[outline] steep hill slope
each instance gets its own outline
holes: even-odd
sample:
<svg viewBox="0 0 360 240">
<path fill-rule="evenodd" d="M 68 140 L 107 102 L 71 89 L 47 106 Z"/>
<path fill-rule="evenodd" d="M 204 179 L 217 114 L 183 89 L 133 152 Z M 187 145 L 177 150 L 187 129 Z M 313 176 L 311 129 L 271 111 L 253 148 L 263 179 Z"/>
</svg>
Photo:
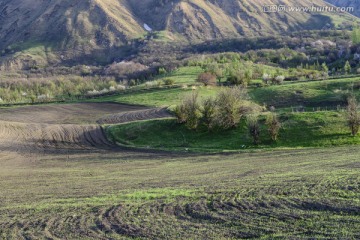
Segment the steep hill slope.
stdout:
<svg viewBox="0 0 360 240">
<path fill-rule="evenodd" d="M 90 54 L 96 50 L 106 49 L 123 44 L 129 40 L 143 34 L 143 30 L 137 20 L 129 10 L 127 3 L 122 1 L 98 0 L 84 0 L 80 1 L 64 0 L 2 0 L 0 4 L 0 49 L 3 53 L 23 51 L 22 58 L 27 55 L 31 59 L 39 61 L 43 60 L 45 61 L 58 60 L 52 53 L 57 50 L 63 59 L 70 58 L 82 54 Z"/>
<path fill-rule="evenodd" d="M 297 1 L 293 0 L 280 1 L 252 0 L 229 1 L 225 0 L 141 0 L 84 0 L 80 1 L 66 0 L 1 0 L 0 5 L 0 53 L 4 62 L 9 66 L 23 67 L 35 64 L 42 65 L 97 54 L 96 62 L 103 56 L 110 56 L 105 50 L 118 49 L 118 47 L 128 45 L 129 41 L 145 35 L 144 23 L 148 25 L 154 30 L 163 32 L 162 36 L 171 40 L 200 41 L 204 40 L 276 34 L 280 34 L 296 30 L 329 28 L 339 24 L 352 22 L 352 16 L 345 14 L 332 14 L 328 13 L 314 14 L 302 11 L 295 12 L 265 13 L 262 8 L 269 4 L 279 4 L 291 6 L 318 6 L 326 4 L 321 0 L 314 0 L 312 4 L 306 0 Z"/>
<path fill-rule="evenodd" d="M 336 6 L 343 7 L 353 7 L 354 9 L 355 10 L 351 13 L 354 15 L 360 17 L 360 0 L 325 0 L 328 2 Z"/>
<path fill-rule="evenodd" d="M 134 37 L 143 32 L 142 27 L 140 27 L 137 20 L 129 10 L 127 4 L 121 1 L 99 0 L 74 1 L 70 0 L 54 0 L 50 1 L 36 0 L 9 0 L 0 2 L 1 17 L 0 20 L 0 29 L 1 47 L 20 41 L 28 41 L 55 42 L 68 47 L 83 45 L 93 46 L 110 46 L 118 44 L 129 38 Z"/>
<path fill-rule="evenodd" d="M 128 0 L 134 8 L 134 12 L 145 20 L 157 30 L 166 30 L 174 34 L 182 36 L 189 40 L 202 40 L 207 39 L 265 35 L 274 34 L 278 34 L 290 31 L 309 29 L 321 29 L 327 26 L 333 26 L 337 23 L 347 22 L 351 21 L 351 17 L 347 14 L 330 13 L 326 12 L 320 13 L 314 13 L 302 11 L 287 11 L 275 13 L 268 13 L 264 12 L 264 7 L 270 5 L 285 5 L 289 7 L 324 6 L 328 4 L 321 0 L 308 1 L 306 0 L 297 1 L 295 0 L 277 1 L 261 0 L 243 0 L 239 1 L 217 0 L 190 0 L 186 1 L 172 0 L 165 0 L 161 1 L 151 0 L 144 0 L 141 4 L 137 4 L 137 0 Z"/>
</svg>

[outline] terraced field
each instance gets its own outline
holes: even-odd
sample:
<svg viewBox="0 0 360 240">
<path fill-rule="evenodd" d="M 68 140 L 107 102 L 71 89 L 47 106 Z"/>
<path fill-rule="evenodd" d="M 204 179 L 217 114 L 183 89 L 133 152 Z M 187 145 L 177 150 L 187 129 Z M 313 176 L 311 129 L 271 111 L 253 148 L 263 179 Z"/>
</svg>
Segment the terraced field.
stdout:
<svg viewBox="0 0 360 240">
<path fill-rule="evenodd" d="M 146 118 L 169 117 L 163 110 L 115 104 L 94 104 L 56 105 L 0 109 L 0 239 L 228 239 L 251 238 L 272 239 L 277 238 L 300 239 L 318 238 L 331 239 L 360 239 L 360 163 L 359 158 L 360 150 L 358 146 L 321 149 L 262 151 L 210 155 L 129 150 L 120 148 L 107 141 L 101 127 L 96 121 L 122 122 L 134 119 L 143 119 L 139 113 L 143 111 Z"/>
</svg>

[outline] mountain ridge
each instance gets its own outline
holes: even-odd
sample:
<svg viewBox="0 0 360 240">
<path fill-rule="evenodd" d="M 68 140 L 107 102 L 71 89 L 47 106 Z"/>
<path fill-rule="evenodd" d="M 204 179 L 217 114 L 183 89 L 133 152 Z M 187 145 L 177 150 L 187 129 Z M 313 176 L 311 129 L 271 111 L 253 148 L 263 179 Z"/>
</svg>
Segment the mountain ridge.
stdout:
<svg viewBox="0 0 360 240">
<path fill-rule="evenodd" d="M 136 0 L 85 0 L 81 1 L 63 0 L 2 0 L 0 4 L 0 50 L 2 62 L 19 58 L 23 60 L 25 55 L 29 62 L 38 62 L 45 65 L 49 62 L 60 62 L 65 59 L 69 59 L 84 55 L 89 56 L 95 53 L 106 57 L 111 49 L 127 46 L 135 39 L 144 38 L 148 33 L 144 27 L 144 23 L 148 25 L 162 36 L 162 40 L 170 41 L 199 42 L 206 40 L 261 36 L 281 34 L 291 31 L 330 28 L 334 28 L 340 24 L 351 24 L 355 17 L 345 13 L 329 13 L 313 14 L 306 12 L 287 12 L 267 13 L 263 12 L 264 5 L 273 4 L 296 6 L 309 6 L 309 2 L 305 0 L 300 1 L 290 0 L 281 1 L 249 0 L 243 0 L 231 2 L 227 0 L 144 0 L 140 2 Z M 319 6 L 326 5 L 322 0 L 313 0 L 311 5 Z M 40 57 L 45 53 L 46 57 Z"/>
</svg>

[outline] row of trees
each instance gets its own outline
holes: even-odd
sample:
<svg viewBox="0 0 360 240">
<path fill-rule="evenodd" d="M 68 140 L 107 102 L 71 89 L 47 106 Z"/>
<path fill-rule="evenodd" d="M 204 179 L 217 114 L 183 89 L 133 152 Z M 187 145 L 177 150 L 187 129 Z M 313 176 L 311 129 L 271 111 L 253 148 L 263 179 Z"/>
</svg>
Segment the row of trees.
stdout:
<svg viewBox="0 0 360 240">
<path fill-rule="evenodd" d="M 228 85 L 239 85 L 246 86 L 250 84 L 252 80 L 263 79 L 263 83 L 266 85 L 275 84 L 280 84 L 285 80 L 314 80 L 327 79 L 329 76 L 329 69 L 325 61 L 321 64 L 317 61 L 314 65 L 302 64 L 294 68 L 290 68 L 286 69 L 282 68 L 269 66 L 262 63 L 260 65 L 250 61 L 239 60 L 235 58 L 233 63 L 225 63 L 211 62 L 211 58 L 209 59 L 205 59 L 201 67 L 205 71 L 198 76 L 197 81 L 206 85 L 215 85 L 222 80 L 225 80 Z M 346 73 L 351 73 L 351 66 L 348 61 L 342 70 Z"/>
<path fill-rule="evenodd" d="M 243 116 L 254 110 L 246 104 L 248 97 L 246 89 L 242 87 L 233 87 L 231 88 L 222 88 L 214 99 L 213 97 L 206 98 L 202 101 L 199 100 L 198 92 L 194 92 L 185 98 L 182 103 L 175 108 L 175 113 L 179 123 L 185 124 L 187 128 L 195 130 L 204 125 L 208 130 L 212 130 L 216 128 L 221 129 L 229 129 L 237 126 Z"/>
<path fill-rule="evenodd" d="M 196 81 L 205 85 L 206 86 L 212 85 L 215 86 L 226 75 L 226 82 L 231 85 L 235 85 L 248 86 L 253 79 L 259 78 L 258 74 L 255 77 L 252 69 L 248 67 L 243 67 L 244 70 L 238 69 L 226 69 L 224 70 L 216 64 L 211 68 L 204 68 L 207 70 L 204 72 L 199 74 Z M 329 75 L 329 68 L 325 62 L 320 65 L 318 62 L 311 67 L 302 65 L 298 67 L 298 70 L 308 70 L 305 75 L 307 79 L 314 80 L 323 80 L 328 79 Z M 277 70 L 274 74 L 263 73 L 262 78 L 264 85 L 272 85 L 270 84 L 278 85 L 282 84 L 286 78 L 281 71 Z M 352 68 L 350 62 L 346 61 L 342 71 L 346 74 L 350 74 L 352 72 Z M 303 75 L 298 73 L 294 73 L 294 71 L 289 71 L 289 73 L 296 74 L 292 77 L 288 77 L 288 79 L 293 79 L 295 78 L 300 79 L 304 77 Z M 360 74 L 360 67 L 357 72 Z"/>
</svg>

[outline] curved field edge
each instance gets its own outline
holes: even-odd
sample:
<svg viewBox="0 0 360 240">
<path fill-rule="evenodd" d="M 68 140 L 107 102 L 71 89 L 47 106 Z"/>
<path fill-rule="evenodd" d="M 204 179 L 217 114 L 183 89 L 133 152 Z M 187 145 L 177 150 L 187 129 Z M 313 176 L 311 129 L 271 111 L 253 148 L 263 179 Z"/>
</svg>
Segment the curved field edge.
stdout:
<svg viewBox="0 0 360 240">
<path fill-rule="evenodd" d="M 205 129 L 193 130 L 189 130 L 183 125 L 177 123 L 175 119 L 153 120 L 116 125 L 106 127 L 106 133 L 108 138 L 120 145 L 135 148 L 159 149 L 163 150 L 176 151 L 215 152 L 237 151 L 267 149 L 287 149 L 329 147 L 347 145 L 356 145 L 360 143 L 360 135 L 352 137 L 346 123 L 346 113 L 342 111 L 326 111 L 322 112 L 288 113 L 280 114 L 280 120 L 282 123 L 279 139 L 276 143 L 271 140 L 265 125 L 265 115 L 260 120 L 261 126 L 260 144 L 255 146 L 249 134 L 244 120 L 239 124 L 238 128 L 224 131 L 209 131 Z"/>
<path fill-rule="evenodd" d="M 23 163 L 20 167 L 6 161 L 0 172 L 0 179 L 4 185 L 0 190 L 2 201 L 0 207 L 0 236 L 5 239 L 131 239 L 166 239 L 231 239 L 260 238 L 264 239 L 285 238 L 307 239 L 312 238 L 329 238 L 358 239 L 360 230 L 360 197 L 358 147 L 296 150 L 286 151 L 276 151 L 271 154 L 264 152 L 236 154 L 199 155 L 187 154 L 178 155 L 121 153 L 104 153 L 94 154 L 84 162 L 87 153 L 71 155 L 71 160 L 65 161 L 66 156 L 58 156 L 53 159 L 45 161 L 49 156 L 43 156 L 39 161 L 29 165 Z"/>
</svg>

